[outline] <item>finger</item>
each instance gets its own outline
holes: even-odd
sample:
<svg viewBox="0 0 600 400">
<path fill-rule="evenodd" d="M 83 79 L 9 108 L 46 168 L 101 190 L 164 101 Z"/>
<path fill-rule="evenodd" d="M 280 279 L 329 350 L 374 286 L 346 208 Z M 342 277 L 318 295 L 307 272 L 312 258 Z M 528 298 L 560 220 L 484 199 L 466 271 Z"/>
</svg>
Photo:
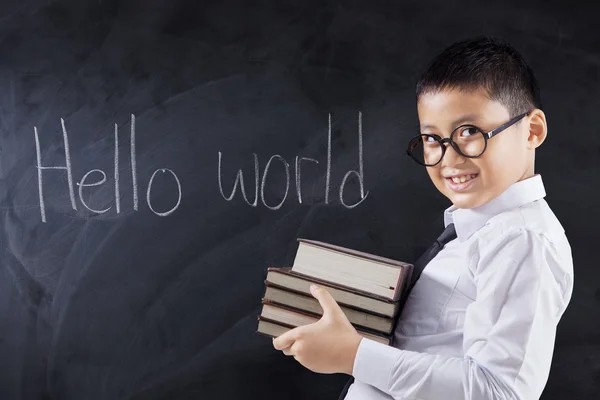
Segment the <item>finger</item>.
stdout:
<svg viewBox="0 0 600 400">
<path fill-rule="evenodd" d="M 294 355 L 292 351 L 292 346 L 285 348 L 281 351 L 287 356 L 292 356 Z"/>
<path fill-rule="evenodd" d="M 280 350 L 290 347 L 295 341 L 297 337 L 298 331 L 300 327 L 297 327 L 286 332 L 276 338 L 273 339 L 273 345 L 275 349 Z"/>
<path fill-rule="evenodd" d="M 325 288 L 315 285 L 311 285 L 310 289 L 312 294 L 319 302 L 322 308 L 323 308 L 324 316 L 331 316 L 336 315 L 342 312 L 338 304 L 329 292 Z"/>
</svg>

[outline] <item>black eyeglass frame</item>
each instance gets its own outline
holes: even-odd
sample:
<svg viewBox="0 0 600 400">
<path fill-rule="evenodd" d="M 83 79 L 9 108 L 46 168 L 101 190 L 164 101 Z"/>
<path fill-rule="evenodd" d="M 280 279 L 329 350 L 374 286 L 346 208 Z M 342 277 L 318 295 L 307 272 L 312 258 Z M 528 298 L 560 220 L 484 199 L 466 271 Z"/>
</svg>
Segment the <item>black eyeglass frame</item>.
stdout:
<svg viewBox="0 0 600 400">
<path fill-rule="evenodd" d="M 448 138 L 441 138 L 437 135 L 427 134 L 421 134 L 417 135 L 410 140 L 407 150 L 407 155 L 408 155 L 419 164 L 425 166 L 435 166 L 441 162 L 445 154 L 447 147 L 444 143 L 449 143 L 456 152 L 465 157 L 470 158 L 478 158 L 484 153 L 487 148 L 487 144 L 488 140 L 511 126 L 529 114 L 534 110 L 530 110 L 513 118 L 507 122 L 492 130 L 486 133 L 480 128 L 471 124 L 464 124 L 457 127 L 453 130 Z M 483 134 L 484 140 L 484 148 L 478 155 L 474 156 L 467 155 L 463 153 L 455 142 L 451 139 L 455 131 L 465 127 L 473 127 Z M 424 137 L 422 136 L 431 137 L 439 143 L 442 149 L 442 153 L 439 160 L 434 164 L 426 164 L 420 161 L 412 154 L 414 147 L 411 150 L 411 145 L 416 139 Z"/>
</svg>

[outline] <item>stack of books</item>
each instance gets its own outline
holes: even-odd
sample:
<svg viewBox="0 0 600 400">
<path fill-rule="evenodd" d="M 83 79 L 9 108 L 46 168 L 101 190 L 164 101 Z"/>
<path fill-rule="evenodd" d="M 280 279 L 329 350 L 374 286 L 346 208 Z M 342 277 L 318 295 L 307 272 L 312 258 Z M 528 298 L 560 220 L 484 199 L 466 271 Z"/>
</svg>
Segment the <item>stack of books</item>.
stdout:
<svg viewBox="0 0 600 400">
<path fill-rule="evenodd" d="M 413 265 L 383 257 L 318 241 L 300 238 L 297 252 L 292 267 L 268 267 L 265 282 L 265 293 L 262 299 L 262 310 L 258 318 L 257 333 L 272 337 L 276 337 L 293 328 L 317 322 L 324 313 L 319 301 L 310 293 L 310 284 L 316 284 L 325 288 L 331 294 L 356 330 L 364 337 L 389 345 L 391 343 L 394 318 L 399 311 L 412 274 Z"/>
</svg>

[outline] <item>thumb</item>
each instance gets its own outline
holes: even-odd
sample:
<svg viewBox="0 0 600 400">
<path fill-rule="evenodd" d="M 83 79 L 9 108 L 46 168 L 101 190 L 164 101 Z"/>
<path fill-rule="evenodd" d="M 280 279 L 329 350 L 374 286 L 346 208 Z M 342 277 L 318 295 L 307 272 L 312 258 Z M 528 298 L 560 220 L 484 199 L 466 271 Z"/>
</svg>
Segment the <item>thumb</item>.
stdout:
<svg viewBox="0 0 600 400">
<path fill-rule="evenodd" d="M 312 295 L 318 300 L 320 304 L 323 309 L 323 316 L 329 318 L 336 316 L 343 312 L 340 307 L 330 293 L 324 288 L 313 284 L 310 288 Z"/>
</svg>

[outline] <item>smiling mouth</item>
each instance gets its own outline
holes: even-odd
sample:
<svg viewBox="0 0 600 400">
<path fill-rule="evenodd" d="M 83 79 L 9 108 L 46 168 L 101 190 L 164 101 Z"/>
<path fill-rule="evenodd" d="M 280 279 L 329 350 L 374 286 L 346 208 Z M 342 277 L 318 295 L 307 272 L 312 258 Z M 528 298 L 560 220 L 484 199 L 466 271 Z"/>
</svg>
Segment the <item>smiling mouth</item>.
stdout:
<svg viewBox="0 0 600 400">
<path fill-rule="evenodd" d="M 466 174 L 468 175 L 464 175 L 451 177 L 445 178 L 448 180 L 456 184 L 464 183 L 473 179 L 477 177 L 479 175 L 477 174 Z"/>
</svg>

